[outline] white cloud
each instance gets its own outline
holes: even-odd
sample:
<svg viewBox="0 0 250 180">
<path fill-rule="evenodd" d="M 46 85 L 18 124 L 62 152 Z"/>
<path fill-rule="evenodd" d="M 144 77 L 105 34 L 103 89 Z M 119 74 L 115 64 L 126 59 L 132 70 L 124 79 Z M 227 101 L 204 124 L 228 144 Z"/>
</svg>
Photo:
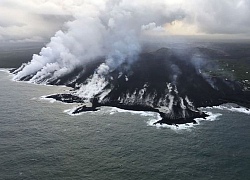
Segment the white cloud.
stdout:
<svg viewBox="0 0 250 180">
<path fill-rule="evenodd" d="M 69 10 L 67 10 L 57 1 L 49 1 L 27 0 L 23 1 L 15 0 L 2 0 L 0 3 L 0 10 L 1 14 L 0 21 L 0 40 L 5 40 L 9 41 L 9 40 L 13 41 L 18 40 L 18 41 L 28 39 L 40 40 L 44 40 L 49 38 L 54 35 L 57 30 L 61 29 L 64 22 L 69 20 L 70 16 Z"/>
<path fill-rule="evenodd" d="M 138 0 L 134 1 L 130 0 L 56 0 L 0 0 L 0 10 L 1 14 L 0 21 L 0 40 L 12 40 L 33 39 L 47 40 L 55 34 L 57 30 L 61 29 L 64 22 L 73 17 L 77 17 L 86 16 L 87 13 L 93 14 L 100 12 L 111 4 L 118 4 L 131 10 L 133 19 L 139 19 L 140 14 L 132 12 L 138 7 L 143 11 L 148 11 L 147 17 L 145 19 L 145 25 L 147 27 L 146 20 L 150 19 L 149 23 L 155 23 L 155 28 L 150 30 L 160 30 L 159 33 L 162 33 L 162 28 L 165 28 L 167 33 L 176 34 L 183 34 L 187 35 L 198 34 L 238 34 L 249 37 L 250 27 L 250 0 L 166 0 Z M 159 12 L 165 12 L 155 20 L 155 17 Z M 122 11 L 116 14 L 118 16 L 122 14 Z M 94 7 L 98 7 L 98 12 Z M 158 6 L 160 2 L 162 6 Z M 161 24 L 165 22 L 167 24 Z"/>
<path fill-rule="evenodd" d="M 39 1 L 34 0 L 26 7 L 24 2 L 17 4 L 14 9 L 22 10 L 19 14 L 28 19 L 30 14 L 34 15 L 29 19 L 29 23 L 26 22 L 27 19 L 18 21 L 26 25 L 2 27 L 4 29 L 10 28 L 8 32 L 14 36 L 18 32 L 26 39 L 30 37 L 38 37 L 37 34 L 41 37 L 49 36 L 52 31 L 55 20 L 50 19 L 52 12 L 47 11 L 50 7 L 56 9 L 55 14 L 71 14 L 76 20 L 70 21 L 65 25 L 65 30 L 60 30 L 56 34 L 46 46 L 38 55 L 34 55 L 32 61 L 28 64 L 17 74 L 16 80 L 31 74 L 36 74 L 31 81 L 38 82 L 45 80 L 53 80 L 69 72 L 73 71 L 75 67 L 80 66 L 84 67 L 86 64 L 95 60 L 99 57 L 105 57 L 105 65 L 109 67 L 108 70 L 115 69 L 124 63 L 129 65 L 135 61 L 142 48 L 142 42 L 148 38 L 148 32 L 153 32 L 154 35 L 164 32 L 162 28 L 166 28 L 168 33 L 179 34 L 187 34 L 191 35 L 198 32 L 201 34 L 224 34 L 231 33 L 235 34 L 242 33 L 247 35 L 250 25 L 248 21 L 250 5 L 247 0 L 243 0 L 239 1 L 235 0 L 193 0 L 187 1 L 181 0 L 177 1 L 149 0 L 106 0 L 101 1 L 87 0 L 64 0 Z M 37 9 L 38 14 L 33 13 L 31 6 Z M 0 31 L 1 34 L 4 39 L 4 31 Z M 13 17 L 12 24 L 17 23 Z M 4 8 L 10 8 L 7 4 Z M 46 16 L 49 21 L 45 21 Z M 10 0 L 9 3 L 16 1 Z M 36 1 L 38 5 L 34 5 Z M 32 1 L 28 0 L 26 3 Z"/>
<path fill-rule="evenodd" d="M 140 28 L 144 31 L 154 31 L 161 32 L 166 30 L 161 26 L 157 26 L 156 23 L 153 22 L 146 25 L 144 25 Z"/>
<path fill-rule="evenodd" d="M 249 35 L 250 29 L 250 20 L 249 22 L 250 14 L 250 1 L 248 0 L 195 0 L 191 0 L 188 6 L 186 11 L 188 15 L 186 19 L 188 23 L 193 24 L 198 27 L 199 31 L 209 34 L 242 34 Z"/>
</svg>

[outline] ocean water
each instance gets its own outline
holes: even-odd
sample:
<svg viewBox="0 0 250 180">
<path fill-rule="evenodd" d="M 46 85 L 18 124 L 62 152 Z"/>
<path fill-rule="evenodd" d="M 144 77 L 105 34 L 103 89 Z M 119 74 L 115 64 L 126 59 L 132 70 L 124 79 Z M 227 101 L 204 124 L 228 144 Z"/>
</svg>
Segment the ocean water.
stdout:
<svg viewBox="0 0 250 180">
<path fill-rule="evenodd" d="M 209 121 L 199 121 L 199 125 L 187 127 L 152 126 L 152 122 L 157 119 L 157 115 L 153 113 L 133 113 L 113 108 L 104 108 L 97 112 L 90 112 L 75 116 L 70 116 L 66 110 L 77 106 L 40 99 L 41 96 L 65 91 L 66 87 L 58 87 L 37 85 L 21 82 L 12 82 L 10 74 L 0 71 L 0 180 L 7 180 L 23 179 L 28 180 L 73 180 L 77 179 L 90 180 L 149 180 L 153 179 L 160 180 L 206 180 L 210 179 L 227 180 L 250 180 L 250 116 L 247 111 L 243 113 L 229 108 L 213 108 L 203 109 L 212 114 Z"/>
</svg>

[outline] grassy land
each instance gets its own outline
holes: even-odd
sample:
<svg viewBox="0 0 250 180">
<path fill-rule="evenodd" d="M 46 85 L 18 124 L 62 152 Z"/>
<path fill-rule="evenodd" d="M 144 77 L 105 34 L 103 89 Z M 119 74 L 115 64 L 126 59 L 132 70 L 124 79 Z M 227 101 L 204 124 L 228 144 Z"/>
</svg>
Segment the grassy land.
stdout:
<svg viewBox="0 0 250 180">
<path fill-rule="evenodd" d="M 210 50 L 204 50 L 203 48 L 203 53 L 205 53 L 207 61 L 208 64 L 207 69 L 203 70 L 203 72 L 208 74 L 211 76 L 217 76 L 221 77 L 225 79 L 236 80 L 241 82 L 248 87 L 249 91 L 250 89 L 250 43 L 246 44 L 227 43 L 225 44 L 216 44 L 213 46 L 213 50 L 209 49 Z"/>
</svg>

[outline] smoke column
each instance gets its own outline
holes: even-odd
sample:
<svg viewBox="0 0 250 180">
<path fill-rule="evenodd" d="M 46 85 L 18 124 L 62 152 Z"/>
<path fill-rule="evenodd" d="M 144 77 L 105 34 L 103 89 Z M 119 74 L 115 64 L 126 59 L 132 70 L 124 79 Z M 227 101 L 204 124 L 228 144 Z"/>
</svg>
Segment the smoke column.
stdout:
<svg viewBox="0 0 250 180">
<path fill-rule="evenodd" d="M 141 52 L 142 43 L 142 39 L 148 37 L 144 34 L 156 33 L 160 31 L 165 31 L 164 25 L 172 22 L 176 20 L 180 20 L 185 17 L 185 13 L 176 6 L 171 5 L 171 10 L 168 3 L 160 0 L 151 1 L 139 0 L 135 1 L 125 0 L 108 0 L 101 3 L 81 0 L 72 5 L 72 11 L 75 20 L 65 23 L 65 31 L 59 30 L 48 44 L 44 47 L 38 55 L 33 55 L 33 59 L 18 70 L 14 79 L 19 80 L 27 76 L 32 76 L 31 82 L 46 82 L 57 79 L 66 74 L 72 72 L 75 68 L 80 66 L 84 68 L 88 63 L 92 62 L 101 57 L 105 57 L 105 64 L 102 64 L 97 71 L 100 74 L 104 74 L 113 69 L 115 69 L 124 62 L 130 64 L 137 60 L 137 55 Z"/>
</svg>

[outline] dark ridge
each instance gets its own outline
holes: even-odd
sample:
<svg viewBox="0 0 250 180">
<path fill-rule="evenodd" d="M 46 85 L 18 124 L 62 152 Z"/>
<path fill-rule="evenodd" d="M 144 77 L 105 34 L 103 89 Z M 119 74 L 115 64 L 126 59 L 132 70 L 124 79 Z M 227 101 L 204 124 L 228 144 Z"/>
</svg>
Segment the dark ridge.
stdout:
<svg viewBox="0 0 250 180">
<path fill-rule="evenodd" d="M 78 114 L 82 112 L 86 112 L 91 111 L 92 112 L 97 111 L 100 109 L 93 107 L 88 107 L 84 105 L 85 106 L 81 106 L 79 107 L 75 110 L 73 110 L 75 111 L 71 113 L 74 114 Z"/>
<path fill-rule="evenodd" d="M 164 113 L 160 113 L 160 114 L 162 118 L 162 119 L 154 123 L 154 125 L 158 124 L 162 124 L 160 125 L 164 124 L 173 125 L 184 124 L 191 123 L 196 124 L 198 123 L 194 120 L 197 118 L 201 118 L 206 119 L 206 117 L 210 116 L 203 112 L 201 113 L 195 115 L 195 113 L 192 117 L 188 118 L 180 118 L 176 119 L 164 118 Z"/>
<path fill-rule="evenodd" d="M 141 105 L 128 105 L 111 101 L 106 103 L 99 103 L 97 97 L 95 100 L 95 97 L 92 101 L 92 106 L 90 107 L 85 106 L 87 105 L 82 105 L 75 109 L 72 113 L 73 114 L 78 114 L 82 112 L 94 111 L 98 111 L 100 107 L 104 106 L 111 107 L 115 107 L 126 110 L 140 111 L 144 111 L 153 112 L 159 113 L 162 119 L 154 123 L 155 124 L 164 124 L 173 125 L 191 123 L 196 123 L 195 118 L 204 118 L 204 119 L 209 116 L 203 112 L 187 110 L 190 112 L 188 112 L 190 117 L 184 118 L 172 118 L 167 115 L 159 110 L 149 106 Z M 52 98 L 58 101 L 61 101 L 67 103 L 82 103 L 83 101 L 76 96 L 69 94 L 59 94 L 55 95 L 48 96 L 45 98 Z M 178 107 L 175 107 L 177 112 L 179 110 Z"/>
<path fill-rule="evenodd" d="M 57 94 L 53 95 L 50 95 L 45 98 L 54 99 L 56 100 L 59 101 L 66 103 L 82 103 L 83 101 L 83 99 L 77 96 L 75 96 L 71 94 Z"/>
<path fill-rule="evenodd" d="M 16 69 L 17 68 L 11 68 L 10 70 L 9 68 L 9 73 L 12 73 L 13 74 Z"/>
</svg>

